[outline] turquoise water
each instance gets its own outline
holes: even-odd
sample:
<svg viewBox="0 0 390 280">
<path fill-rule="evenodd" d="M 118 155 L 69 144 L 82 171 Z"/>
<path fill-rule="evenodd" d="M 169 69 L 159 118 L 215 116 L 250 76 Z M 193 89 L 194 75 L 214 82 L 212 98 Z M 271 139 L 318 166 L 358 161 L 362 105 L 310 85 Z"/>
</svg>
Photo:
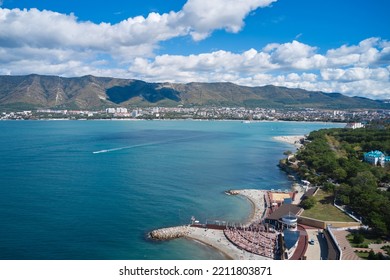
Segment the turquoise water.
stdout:
<svg viewBox="0 0 390 280">
<path fill-rule="evenodd" d="M 249 188 L 270 189 L 289 188 L 290 184 L 285 174 L 278 169 L 277 164 L 286 149 L 294 149 L 291 145 L 274 141 L 271 137 L 281 135 L 301 135 L 317 129 L 342 126 L 342 124 L 291 122 L 264 122 L 245 124 L 238 122 L 157 121 L 1 121 L 0 129 L 0 259 L 155 259 L 224 259 L 219 253 L 198 243 L 186 240 L 177 240 L 166 242 L 152 242 L 146 238 L 146 233 L 152 229 L 188 223 L 192 215 L 203 222 L 209 219 L 236 221 L 244 220 L 250 212 L 250 204 L 242 198 L 224 195 L 224 190 Z"/>
</svg>

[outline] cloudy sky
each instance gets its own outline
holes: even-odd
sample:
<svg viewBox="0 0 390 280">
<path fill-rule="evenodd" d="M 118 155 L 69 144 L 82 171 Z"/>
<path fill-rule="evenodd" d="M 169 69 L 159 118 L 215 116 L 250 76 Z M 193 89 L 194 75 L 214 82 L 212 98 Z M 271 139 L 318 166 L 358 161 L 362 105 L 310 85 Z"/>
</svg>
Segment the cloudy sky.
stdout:
<svg viewBox="0 0 390 280">
<path fill-rule="evenodd" d="M 350 96 L 363 96 L 376 99 L 390 97 L 390 1 L 386 0 L 226 0 L 106 0 L 0 0 L 0 75 L 43 74 L 69 77 L 87 75 L 105 76 L 140 79 L 153 82 L 231 82 L 243 85 L 260 86 L 269 84 L 330 92 L 340 92 Z"/>
</svg>

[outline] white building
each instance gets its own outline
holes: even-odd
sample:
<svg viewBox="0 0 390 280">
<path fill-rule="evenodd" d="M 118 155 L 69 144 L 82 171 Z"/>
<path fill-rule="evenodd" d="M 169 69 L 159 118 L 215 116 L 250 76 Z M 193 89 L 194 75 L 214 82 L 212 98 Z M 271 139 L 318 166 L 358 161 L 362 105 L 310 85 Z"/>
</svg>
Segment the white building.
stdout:
<svg viewBox="0 0 390 280">
<path fill-rule="evenodd" d="M 349 123 L 344 127 L 347 128 L 355 129 L 359 128 L 363 128 L 365 126 L 361 123 Z"/>
<path fill-rule="evenodd" d="M 369 163 L 373 165 L 378 165 L 378 164 L 383 167 L 387 164 L 389 164 L 390 162 L 390 157 L 385 155 L 383 152 L 379 151 L 375 150 L 377 151 L 371 151 L 364 154 L 364 161 Z"/>
<path fill-rule="evenodd" d="M 116 113 L 123 114 L 129 113 L 127 112 L 129 111 L 125 108 L 119 107 L 121 108 L 116 108 Z"/>
<path fill-rule="evenodd" d="M 106 113 L 111 114 L 112 114 L 116 113 L 116 109 L 114 108 L 107 108 L 106 111 Z"/>
<path fill-rule="evenodd" d="M 128 112 L 128 110 L 127 109 L 122 107 L 117 107 L 119 108 L 108 108 L 106 109 L 106 113 L 111 114 L 127 114 Z"/>
</svg>

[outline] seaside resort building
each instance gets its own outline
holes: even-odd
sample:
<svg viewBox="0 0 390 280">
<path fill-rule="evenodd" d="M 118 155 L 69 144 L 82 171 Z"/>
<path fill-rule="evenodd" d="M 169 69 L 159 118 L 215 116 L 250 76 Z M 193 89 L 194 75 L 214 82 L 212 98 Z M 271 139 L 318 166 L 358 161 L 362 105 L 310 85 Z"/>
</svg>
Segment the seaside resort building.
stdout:
<svg viewBox="0 0 390 280">
<path fill-rule="evenodd" d="M 266 211 L 264 219 L 261 224 L 253 224 L 245 228 L 227 228 L 224 235 L 234 244 L 241 249 L 273 259 L 301 259 L 307 243 L 305 230 L 298 223 L 298 217 L 303 209 L 291 203 L 295 200 L 296 192 L 291 192 L 278 190 L 276 191 L 273 190 L 266 193 L 265 198 Z"/>
<path fill-rule="evenodd" d="M 261 216 L 250 224 L 246 224 L 214 220 L 206 220 L 206 224 L 202 224 L 192 216 L 190 227 L 202 228 L 202 235 L 206 236 L 208 230 L 222 231 L 223 236 L 233 245 L 240 250 L 244 251 L 270 259 L 293 260 L 320 259 L 336 260 L 343 259 L 354 259 L 353 256 L 357 257 L 353 252 L 350 254 L 340 247 L 339 238 L 337 233 L 332 230 L 338 227 L 357 227 L 361 225 L 361 221 L 353 222 L 342 222 L 336 226 L 333 221 L 331 225 L 329 222 L 312 219 L 302 216 L 303 209 L 297 205 L 301 200 L 314 195 L 318 191 L 318 187 L 307 188 L 301 199 L 298 194 L 297 190 L 293 192 L 277 190 L 266 191 L 260 197 L 264 204 L 264 212 L 262 211 Z M 169 229 L 161 229 L 151 233 L 152 238 L 163 240 L 186 236 L 188 228 L 184 227 L 176 227 Z M 240 193 L 234 191 L 229 191 L 229 195 L 235 195 Z M 300 199 L 295 200 L 296 196 Z M 220 238 L 217 242 L 221 242 Z"/>
<path fill-rule="evenodd" d="M 354 122 L 355 123 L 349 123 L 344 127 L 346 128 L 355 129 L 360 128 L 364 128 L 364 125 L 362 123 L 358 123 Z"/>
<path fill-rule="evenodd" d="M 383 167 L 386 165 L 390 164 L 390 156 L 384 156 L 386 155 L 382 152 L 377 150 L 373 151 L 372 151 L 365 153 L 364 154 L 364 161 L 369 163 L 373 165 L 379 165 Z"/>
<path fill-rule="evenodd" d="M 291 199 L 286 198 L 277 208 L 273 210 L 271 214 L 265 219 L 265 223 L 269 225 L 276 230 L 281 233 L 279 240 L 280 246 L 280 250 L 279 254 L 281 259 L 291 259 L 294 253 L 298 246 L 299 239 L 301 234 L 301 230 L 298 230 L 298 215 L 302 212 L 302 208 L 295 205 L 291 204 Z M 275 193 L 271 193 L 271 197 L 272 195 Z"/>
<path fill-rule="evenodd" d="M 319 241 L 309 240 L 309 236 L 307 230 L 312 230 L 317 227 L 311 225 L 307 226 L 301 219 L 301 214 L 303 213 L 303 209 L 295 204 L 294 204 L 295 193 L 289 192 L 283 192 L 277 191 L 269 191 L 266 199 L 268 207 L 267 208 L 267 214 L 264 220 L 264 224 L 267 230 L 277 232 L 277 246 L 278 250 L 274 258 L 290 260 L 306 259 L 306 251 L 309 246 L 307 245 L 320 248 Z M 320 237 L 321 243 L 326 243 L 326 245 L 322 244 L 325 253 L 321 253 L 321 258 L 326 259 L 331 259 L 335 260 L 340 258 L 340 252 L 337 244 L 329 233 L 329 230 L 319 226 L 317 235 Z M 305 193 L 303 198 L 313 196 L 319 188 L 309 188 Z"/>
</svg>

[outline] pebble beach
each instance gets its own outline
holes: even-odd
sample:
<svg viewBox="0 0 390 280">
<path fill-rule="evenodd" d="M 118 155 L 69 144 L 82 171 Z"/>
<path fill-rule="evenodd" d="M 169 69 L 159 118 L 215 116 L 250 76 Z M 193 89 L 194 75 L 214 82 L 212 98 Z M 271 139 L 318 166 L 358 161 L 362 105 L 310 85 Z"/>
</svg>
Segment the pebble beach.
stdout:
<svg viewBox="0 0 390 280">
<path fill-rule="evenodd" d="M 300 140 L 305 138 L 305 136 L 301 135 L 297 135 L 293 136 L 276 136 L 272 138 L 277 141 L 283 142 L 294 145 L 298 148 L 302 146 L 302 143 L 301 145 Z"/>
<path fill-rule="evenodd" d="M 189 226 L 183 226 L 160 229 L 151 232 L 150 234 L 152 238 L 161 240 L 168 239 L 178 238 L 182 237 L 198 241 L 211 247 L 219 251 L 226 256 L 227 259 L 231 259 L 238 260 L 242 259 L 249 260 L 267 260 L 270 258 L 248 252 L 237 247 L 226 238 L 222 230 L 198 227 L 193 227 Z M 252 189 L 245 189 L 243 190 L 231 190 L 226 193 L 233 195 L 241 195 L 248 199 L 252 205 L 252 212 L 250 216 L 244 224 L 245 226 L 261 220 L 264 214 L 265 208 L 264 195 L 267 191 Z"/>
</svg>

